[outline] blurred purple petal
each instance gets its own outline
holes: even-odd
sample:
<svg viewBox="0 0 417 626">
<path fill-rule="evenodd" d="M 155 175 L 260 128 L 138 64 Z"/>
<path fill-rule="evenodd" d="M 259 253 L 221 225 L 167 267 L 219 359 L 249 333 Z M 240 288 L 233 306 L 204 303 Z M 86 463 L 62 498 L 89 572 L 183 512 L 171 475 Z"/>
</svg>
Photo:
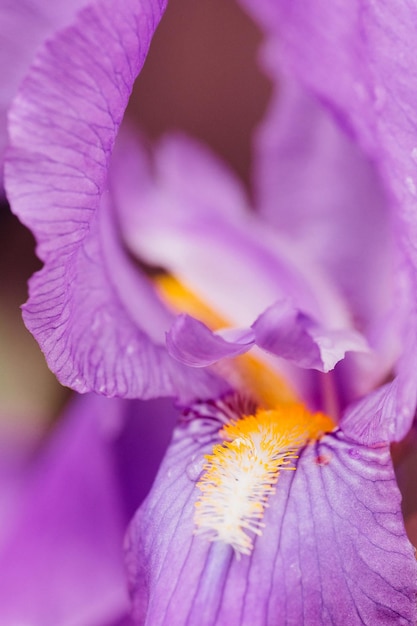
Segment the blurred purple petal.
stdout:
<svg viewBox="0 0 417 626">
<path fill-rule="evenodd" d="M 221 542 L 213 543 L 193 534 L 194 504 L 198 495 L 195 485 L 203 469 L 205 454 L 209 453 L 217 439 L 214 420 L 194 419 L 178 428 L 150 495 L 132 523 L 127 544 L 127 553 L 136 623 L 169 624 L 181 626 L 187 622 L 208 625 L 248 625 L 280 626 L 288 623 L 347 624 L 415 624 L 416 615 L 414 600 L 417 587 L 416 567 L 413 550 L 405 535 L 400 506 L 400 497 L 395 481 L 388 447 L 373 449 L 355 444 L 339 432 L 302 449 L 295 472 L 281 472 L 275 495 L 271 496 L 264 517 L 265 527 L 250 556 L 235 557 L 232 548 Z"/>
<path fill-rule="evenodd" d="M 28 623 L 38 626 L 57 626 L 68 623 L 69 616 L 78 625 L 102 623 L 123 614 L 128 606 L 123 581 L 123 565 L 120 553 L 120 545 L 123 536 L 124 522 L 108 444 L 100 433 L 99 416 L 104 407 L 97 404 L 96 398 L 87 397 L 74 406 L 70 416 L 39 463 L 34 467 L 11 533 L 0 555 L 2 575 L 0 581 L 0 621 L 5 624 Z M 107 420 L 111 412 L 107 404 Z M 113 404 L 112 411 L 118 408 Z"/>
<path fill-rule="evenodd" d="M 152 168 L 143 149 L 132 139 L 124 138 L 129 144 L 130 160 L 115 162 L 116 172 L 113 190 L 121 215 L 122 229 L 127 242 L 133 252 L 150 264 L 164 267 L 190 288 L 229 323 L 239 327 L 248 327 L 263 310 L 278 298 L 291 297 L 297 306 L 319 319 L 334 325 L 349 326 L 349 315 L 337 289 L 294 242 L 286 241 L 264 224 L 250 210 L 232 174 L 205 149 L 189 139 L 174 136 L 164 138 L 155 152 Z M 226 189 L 222 203 L 215 192 L 206 192 L 218 170 L 225 170 L 219 177 L 221 190 Z"/>
<path fill-rule="evenodd" d="M 323 262 L 349 301 L 356 325 L 365 335 L 378 358 L 349 356 L 341 369 L 346 399 L 358 398 L 386 380 L 399 353 L 398 336 L 414 297 L 404 303 L 400 274 L 401 256 L 415 247 L 414 203 L 415 131 L 417 121 L 413 104 L 416 92 L 408 77 L 415 62 L 412 52 L 412 27 L 417 13 L 412 6 L 402 4 L 398 11 L 388 2 L 366 7 L 358 0 L 351 3 L 337 2 L 330 5 L 320 1 L 305 7 L 301 2 L 240 0 L 258 21 L 267 35 L 262 57 L 264 66 L 275 82 L 275 96 L 269 108 L 269 113 L 256 138 L 257 159 L 256 164 L 258 199 L 265 214 L 286 231 L 297 234 L 314 256 Z M 392 243 L 401 249 L 392 254 Z M 294 86 L 295 79 L 301 83 L 302 88 Z M 393 203 L 393 195 L 397 197 L 397 208 Z M 398 214 L 405 218 L 401 225 Z"/>
<path fill-rule="evenodd" d="M 417 191 L 416 159 L 417 155 L 416 137 L 417 117 L 415 104 L 417 100 L 417 87 L 411 78 L 416 65 L 414 50 L 415 25 L 417 17 L 417 7 L 411 2 L 393 3 L 388 0 L 364 5 L 360 0 L 328 2 L 321 0 L 307 6 L 301 2 L 292 0 L 279 2 L 245 0 L 245 4 L 261 18 L 264 28 L 280 41 L 281 57 L 286 67 L 325 103 L 333 112 L 340 123 L 360 144 L 377 163 L 384 183 L 397 199 L 397 207 L 406 229 L 406 246 L 416 264 L 416 223 L 414 210 Z"/>
<path fill-rule="evenodd" d="M 139 402 L 108 399 L 91 395 L 77 399 L 54 432 L 48 445 L 33 465 L 28 467 L 24 488 L 20 492 L 11 515 L 12 522 L 0 549 L 0 564 L 3 574 L 0 578 L 0 622 L 6 624 L 29 623 L 33 626 L 93 626 L 110 623 L 129 614 L 129 601 L 126 592 L 122 545 L 126 524 L 151 485 L 159 462 L 165 450 L 177 414 L 168 401 Z"/>
<path fill-rule="evenodd" d="M 170 354 L 179 361 L 187 365 L 195 367 L 202 367 L 213 364 L 219 360 L 226 357 L 233 357 L 245 353 L 254 343 L 253 333 L 250 329 L 242 333 L 241 337 L 235 341 L 227 341 L 221 335 L 213 333 L 209 328 L 202 323 L 188 315 L 182 315 L 177 317 L 167 336 L 167 347 Z"/>
<path fill-rule="evenodd" d="M 367 445 L 374 445 L 383 442 L 399 441 L 405 437 L 410 429 L 415 418 L 417 403 L 417 387 L 416 383 L 417 361 L 417 344 L 415 332 L 416 319 L 412 317 L 409 323 L 409 332 L 405 344 L 404 352 L 398 362 L 396 369 L 396 375 L 393 381 L 384 385 L 357 402 L 348 407 L 341 423 L 344 432 L 349 436 Z"/>
<path fill-rule="evenodd" d="M 321 356 L 306 358 L 306 364 L 327 371 L 343 356 L 346 349 L 364 350 L 352 327 L 362 326 L 367 340 L 373 350 L 365 354 L 349 354 L 349 365 L 340 367 L 340 383 L 343 388 L 342 406 L 368 392 L 386 379 L 400 350 L 399 327 L 403 321 L 404 309 L 409 303 L 402 294 L 402 280 L 396 275 L 395 306 L 388 310 L 391 287 L 381 288 L 378 315 L 361 318 L 354 299 L 361 294 L 351 289 L 352 301 L 343 302 L 326 275 L 327 267 L 318 270 L 306 253 L 307 246 L 297 247 L 293 240 L 285 240 L 248 209 L 231 173 L 203 148 L 190 140 L 176 136 L 164 138 L 152 161 L 134 137 L 125 134 L 116 148 L 113 172 L 115 179 L 112 190 L 121 213 L 122 231 L 132 251 L 152 265 L 166 267 L 199 297 L 222 316 L 225 324 L 247 327 L 276 299 L 292 298 L 294 306 L 313 318 L 332 334 L 328 347 L 322 333 L 316 334 L 317 342 L 321 344 Z M 220 170 L 220 188 L 224 194 L 223 202 L 207 190 Z M 371 282 L 386 284 L 385 263 L 378 264 Z M 298 376 L 287 372 L 293 383 Z M 214 205 L 209 204 L 212 196 L 215 200 Z M 336 344 L 341 348 L 333 351 Z"/>
<path fill-rule="evenodd" d="M 44 39 L 69 23 L 75 15 L 79 8 L 87 4 L 87 0 L 72 0 L 68 2 L 64 0 L 56 0 L 52 2 L 48 0 L 1 0 L 0 5 L 0 63 L 2 80 L 0 94 L 0 189 L 2 185 L 3 173 L 3 156 L 7 141 L 6 125 L 7 121 L 7 111 L 20 83 L 29 67 L 35 52 Z"/>
<path fill-rule="evenodd" d="M 374 167 L 351 140 L 337 125 L 323 106 L 290 80 L 282 78 L 279 82 L 267 116 L 256 136 L 255 180 L 258 210 L 281 231 L 299 242 L 340 287 L 348 302 L 357 327 L 368 333 L 372 323 L 386 315 L 393 295 L 393 244 L 388 203 Z M 274 49 L 275 57 L 279 59 L 279 51 Z"/>
<path fill-rule="evenodd" d="M 258 346 L 303 368 L 313 368 L 325 372 L 333 369 L 337 362 L 342 359 L 347 351 L 367 351 L 368 347 L 366 342 L 360 334 L 352 330 L 328 330 L 322 327 L 309 317 L 286 301 L 280 301 L 268 308 L 256 321 L 252 327 L 255 333 L 255 341 Z"/>
<path fill-rule="evenodd" d="M 0 417 L 0 517 L 1 521 L 0 532 L 0 552 L 3 548 L 3 542 L 7 540 L 11 525 L 13 525 L 15 511 L 22 494 L 29 464 L 36 446 L 39 442 L 40 434 L 37 427 L 31 428 L 26 424 L 23 430 L 20 424 L 16 429 L 16 423 L 3 413 Z"/>
<path fill-rule="evenodd" d="M 115 464 L 115 473 L 117 477 L 119 490 L 123 503 L 124 521 L 130 521 L 138 506 L 144 499 L 151 488 L 161 462 L 172 437 L 172 433 L 178 417 L 178 410 L 174 407 L 171 399 L 158 399 L 147 401 L 130 401 L 124 400 L 120 405 L 119 427 L 113 432 L 112 453 Z M 103 406 L 106 407 L 107 399 L 102 399 Z"/>
</svg>

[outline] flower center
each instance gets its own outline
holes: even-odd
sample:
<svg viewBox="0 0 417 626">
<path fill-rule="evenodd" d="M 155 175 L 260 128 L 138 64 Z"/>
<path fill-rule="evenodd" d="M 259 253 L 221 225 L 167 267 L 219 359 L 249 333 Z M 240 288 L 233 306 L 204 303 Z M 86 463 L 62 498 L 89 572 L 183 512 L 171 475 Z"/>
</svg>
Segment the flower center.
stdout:
<svg viewBox="0 0 417 626">
<path fill-rule="evenodd" d="M 310 441 L 318 440 L 323 434 L 334 429 L 335 425 L 331 419 L 322 413 L 311 414 L 298 400 L 295 393 L 265 358 L 264 354 L 243 355 L 233 360 L 233 367 L 228 363 L 217 363 L 215 367 L 234 389 L 241 390 L 263 408 L 259 408 L 252 413 L 242 410 L 223 413 L 217 406 L 212 407 L 215 419 L 220 419 L 223 426 L 217 432 L 222 442 L 214 446 L 211 454 L 205 456 L 206 462 L 197 486 L 201 494 L 195 504 L 195 534 L 202 535 L 210 541 L 221 541 L 231 546 L 239 559 L 241 554 L 249 555 L 253 548 L 254 535 L 262 535 L 264 511 L 268 506 L 268 498 L 275 493 L 280 470 L 295 470 L 298 451 Z M 162 275 L 153 278 L 160 296 L 175 310 L 185 312 L 198 318 L 213 330 L 230 326 L 230 321 L 224 319 L 205 302 L 172 275 Z M 196 415 L 202 412 L 200 405 L 196 410 Z"/>
<path fill-rule="evenodd" d="M 253 548 L 253 538 L 250 534 L 261 535 L 264 524 L 262 520 L 270 496 L 275 493 L 275 487 L 281 470 L 295 470 L 298 451 L 310 441 L 318 440 L 323 434 L 334 429 L 335 425 L 331 419 L 322 413 L 310 414 L 301 403 L 283 404 L 273 410 L 258 409 L 254 415 L 244 415 L 222 427 L 219 433 L 224 442 L 214 446 L 212 453 L 205 456 L 204 472 L 197 485 L 201 493 L 195 505 L 195 533 L 203 535 L 210 541 L 222 541 L 233 547 L 238 557 L 242 554 L 249 555 Z"/>
</svg>

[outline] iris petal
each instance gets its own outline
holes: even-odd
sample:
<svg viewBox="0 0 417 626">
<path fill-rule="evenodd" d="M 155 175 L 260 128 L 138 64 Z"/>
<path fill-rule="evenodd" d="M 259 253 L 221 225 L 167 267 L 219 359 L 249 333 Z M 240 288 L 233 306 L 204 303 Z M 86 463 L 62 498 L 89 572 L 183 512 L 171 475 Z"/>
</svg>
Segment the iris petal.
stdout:
<svg viewBox="0 0 417 626">
<path fill-rule="evenodd" d="M 167 336 L 167 346 L 171 355 L 185 364 L 196 367 L 203 367 L 212 364 L 225 357 L 233 357 L 242 354 L 248 350 L 254 343 L 253 333 L 249 330 L 243 333 L 239 340 L 231 341 L 225 340 L 221 335 L 213 333 L 207 326 L 195 319 L 187 315 L 181 315 L 176 319 Z"/>
<path fill-rule="evenodd" d="M 285 67 L 309 89 L 318 95 L 348 134 L 352 135 L 378 165 L 383 182 L 397 200 L 397 214 L 401 216 L 406 237 L 402 241 L 416 263 L 416 225 L 414 208 L 416 195 L 416 111 L 417 89 L 414 81 L 409 79 L 416 62 L 413 47 L 417 14 L 416 5 L 408 2 L 394 4 L 386 0 L 377 3 L 347 2 L 339 0 L 330 4 L 320 0 L 306 7 L 302 2 L 284 1 L 280 2 L 243 0 L 244 4 L 260 19 L 263 26 L 273 39 L 280 42 L 280 57 Z"/>
<path fill-rule="evenodd" d="M 2 77 L 2 88 L 0 92 L 0 178 L 2 182 L 3 159 L 7 138 L 6 126 L 7 122 L 7 110 L 29 65 L 36 50 L 46 37 L 52 34 L 56 30 L 68 24 L 75 15 L 78 9 L 86 4 L 88 0 L 75 0 L 68 2 L 64 0 L 51 3 L 44 0 L 24 0 L 17 2 L 10 0 L 3 0 L 0 4 L 0 31 L 1 35 L 0 62 Z"/>
<path fill-rule="evenodd" d="M 352 330 L 330 330 L 322 327 L 307 315 L 295 308 L 285 301 L 276 303 L 267 309 L 255 322 L 252 327 L 255 334 L 255 341 L 258 346 L 303 368 L 312 368 L 325 372 L 333 369 L 337 362 L 341 360 L 348 351 L 368 351 L 368 347 L 364 338 L 358 333 Z"/>
<path fill-rule="evenodd" d="M 164 346 L 164 331 L 169 325 L 170 317 L 154 294 L 149 284 L 134 273 L 117 240 L 117 225 L 112 218 L 113 206 L 106 187 L 107 170 L 113 145 L 133 83 L 143 63 L 155 28 L 165 6 L 163 2 L 145 0 L 135 3 L 128 0 L 117 5 L 105 1 L 92 4 L 80 13 L 74 25 L 58 34 L 42 51 L 36 60 L 15 101 L 10 117 L 11 147 L 6 168 L 8 193 L 13 210 L 35 235 L 44 267 L 31 281 L 30 298 L 24 309 L 24 320 L 40 344 L 51 368 L 63 383 L 81 392 L 93 390 L 108 395 L 149 398 L 161 395 L 182 395 L 181 388 L 190 389 L 188 372 L 167 355 Z M 196 383 L 193 394 L 204 397 L 213 392 L 210 375 L 201 373 L 189 374 Z"/>
<path fill-rule="evenodd" d="M 53 431 L 45 445 L 19 468 L 17 484 L 1 467 L 2 496 L 1 501 L 2 524 L 0 540 L 0 624 L 30 624 L 34 626 L 92 626 L 96 624 L 113 624 L 116 617 L 125 616 L 124 624 L 128 625 L 129 605 L 126 589 L 122 545 L 126 525 L 148 492 L 156 473 L 158 464 L 167 447 L 178 413 L 167 399 L 146 402 L 104 398 L 93 393 L 82 397 L 76 397 Z M 8 458 L 23 451 L 15 443 L 8 452 Z M 5 501 L 11 490 L 15 496 Z"/>
<path fill-rule="evenodd" d="M 368 445 L 373 445 L 382 442 L 399 441 L 405 437 L 410 429 L 415 419 L 417 400 L 417 389 L 414 377 L 417 366 L 417 350 L 415 334 L 415 319 L 411 316 L 409 331 L 405 345 L 405 349 L 397 365 L 395 377 L 393 381 L 384 385 L 362 399 L 348 407 L 342 419 L 342 427 L 346 434 Z"/>
<path fill-rule="evenodd" d="M 74 403 L 51 442 L 30 469 L 24 489 L 20 495 L 11 527 L 0 553 L 2 574 L 0 578 L 0 622 L 6 624 L 26 623 L 35 626 L 60 626 L 67 623 L 82 624 L 105 623 L 128 612 L 128 599 L 125 591 L 123 565 L 120 547 L 126 522 L 114 467 L 111 436 L 106 435 L 106 427 L 117 425 L 124 406 L 122 400 L 109 400 L 96 396 L 84 396 Z"/>
<path fill-rule="evenodd" d="M 371 449 L 351 442 L 340 431 L 302 449 L 295 472 L 280 472 L 275 496 L 270 497 L 264 519 L 265 526 L 262 536 L 256 538 L 252 555 L 236 559 L 230 546 L 222 543 L 211 543 L 202 537 L 193 535 L 193 512 L 198 493 L 195 485 L 203 469 L 204 455 L 210 452 L 217 435 L 212 423 L 194 420 L 178 428 L 150 495 L 133 521 L 127 544 L 127 552 L 133 600 L 138 623 L 180 625 L 188 623 L 280 626 L 287 623 L 354 624 L 413 624 L 416 617 L 414 601 L 417 585 L 414 552 L 406 537 L 401 516 L 400 499 L 387 447 Z"/>
<path fill-rule="evenodd" d="M 297 240 L 338 285 L 348 302 L 357 327 L 361 329 L 379 350 L 387 344 L 386 334 L 378 337 L 378 345 L 373 336 L 373 326 L 386 316 L 390 310 L 394 293 L 394 244 L 392 236 L 388 201 L 375 167 L 348 136 L 337 125 L 325 107 L 298 85 L 278 74 L 278 68 L 271 74 L 277 83 L 275 96 L 270 104 L 269 112 L 255 136 L 255 180 L 257 209 L 282 232 Z M 280 57 L 278 46 L 270 48 L 268 58 L 277 65 Z M 396 300 L 396 316 L 402 312 Z M 381 366 L 381 354 L 377 365 Z"/>
<path fill-rule="evenodd" d="M 239 331 L 235 330 L 233 335 L 214 333 L 202 323 L 187 315 L 180 316 L 176 319 L 167 336 L 167 344 L 170 354 L 183 363 L 196 367 L 206 366 L 226 357 L 232 357 L 242 354 L 255 345 L 300 367 L 311 368 L 326 372 L 334 368 L 337 362 L 343 358 L 346 352 L 354 350 L 367 352 L 368 348 L 365 340 L 360 334 L 350 330 L 333 331 L 323 328 L 308 316 L 299 311 L 284 300 L 276 303 L 263 312 L 250 328 Z"/>
<path fill-rule="evenodd" d="M 241 327 L 249 326 L 263 310 L 278 298 L 290 297 L 298 307 L 327 325 L 349 327 L 351 321 L 336 286 L 330 284 L 326 277 L 294 243 L 286 240 L 263 223 L 249 208 L 241 189 L 229 169 L 197 143 L 183 137 L 173 136 L 164 139 L 157 148 L 151 163 L 141 147 L 130 139 L 132 158 L 124 178 L 118 177 L 123 186 L 117 190 L 117 178 L 115 184 L 115 195 L 122 214 L 122 227 L 125 238 L 133 252 L 150 264 L 164 267 L 201 298 L 228 323 Z M 214 178 L 218 176 L 223 199 L 219 198 L 219 193 L 206 191 L 210 186 L 215 187 Z"/>
</svg>

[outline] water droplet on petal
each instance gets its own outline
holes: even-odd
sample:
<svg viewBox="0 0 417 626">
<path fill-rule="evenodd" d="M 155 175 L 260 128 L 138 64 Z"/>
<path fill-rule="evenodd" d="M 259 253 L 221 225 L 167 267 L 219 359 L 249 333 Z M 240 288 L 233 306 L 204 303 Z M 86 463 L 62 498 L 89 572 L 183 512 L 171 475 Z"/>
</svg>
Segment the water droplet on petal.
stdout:
<svg viewBox="0 0 417 626">
<path fill-rule="evenodd" d="M 416 185 L 414 180 L 411 176 L 407 176 L 405 180 L 405 181 L 407 188 L 412 195 L 416 195 L 417 191 Z"/>
<path fill-rule="evenodd" d="M 87 389 L 86 385 L 84 381 L 78 377 L 74 380 L 73 386 L 75 390 L 79 393 L 84 393 Z"/>
<path fill-rule="evenodd" d="M 187 465 L 186 469 L 186 473 L 189 479 L 194 482 L 198 480 L 203 470 L 204 462 L 204 457 L 197 457 L 194 454 L 191 458 L 191 462 Z"/>
<path fill-rule="evenodd" d="M 351 448 L 348 453 L 352 458 L 357 459 L 361 458 L 361 454 L 359 450 L 355 448 Z"/>
<path fill-rule="evenodd" d="M 411 417 L 412 412 L 410 409 L 410 407 L 404 406 L 401 410 L 401 412 L 400 413 L 403 418 L 407 418 Z"/>
</svg>

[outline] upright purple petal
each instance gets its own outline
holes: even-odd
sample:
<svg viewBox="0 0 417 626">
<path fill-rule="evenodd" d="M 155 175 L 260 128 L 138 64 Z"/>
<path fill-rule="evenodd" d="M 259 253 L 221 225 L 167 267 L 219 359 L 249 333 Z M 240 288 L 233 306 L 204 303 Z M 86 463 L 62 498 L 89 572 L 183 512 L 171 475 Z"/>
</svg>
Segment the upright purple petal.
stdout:
<svg viewBox="0 0 417 626">
<path fill-rule="evenodd" d="M 136 623 L 151 625 L 197 623 L 207 626 L 245 625 L 280 626 L 286 624 L 388 625 L 393 623 L 414 624 L 416 619 L 415 596 L 417 588 L 416 565 L 412 548 L 405 535 L 398 492 L 387 446 L 374 449 L 355 444 L 339 432 L 301 450 L 296 471 L 281 471 L 275 495 L 270 496 L 264 519 L 265 527 L 261 536 L 256 537 L 253 552 L 238 559 L 230 546 L 221 542 L 210 543 L 204 536 L 194 534 L 193 515 L 198 492 L 195 485 L 202 472 L 205 454 L 210 453 L 216 440 L 214 420 L 199 418 L 179 426 L 151 493 L 132 523 L 127 550 Z"/>
<path fill-rule="evenodd" d="M 417 86 L 412 78 L 416 68 L 416 58 L 414 52 L 415 28 L 417 9 L 413 2 L 392 3 L 388 0 L 364 3 L 359 0 L 348 2 L 340 0 L 331 3 L 321 0 L 307 5 L 299 1 L 285 0 L 275 3 L 270 0 L 244 0 L 245 5 L 258 16 L 271 36 L 280 41 L 281 57 L 286 67 L 331 109 L 342 127 L 353 136 L 378 164 L 383 181 L 396 199 L 399 213 L 405 226 L 407 246 L 415 264 L 417 259 L 415 205 L 417 190 L 416 158 L 417 154 L 416 130 L 417 126 Z"/>
<path fill-rule="evenodd" d="M 119 160 L 118 169 L 124 168 L 124 174 L 115 176 L 114 194 L 122 214 L 122 226 L 125 238 L 133 252 L 150 264 L 166 268 L 190 288 L 229 323 L 241 327 L 249 326 L 263 310 L 279 298 L 290 297 L 298 307 L 324 323 L 334 327 L 350 326 L 348 314 L 335 285 L 330 284 L 325 274 L 292 242 L 287 241 L 269 228 L 250 210 L 232 174 L 201 146 L 185 137 L 166 137 L 157 147 L 152 165 L 138 145 L 134 159 L 135 142 L 131 140 L 132 160 L 127 164 Z M 215 190 L 208 194 L 207 189 L 215 189 L 218 170 L 223 202 Z"/>
<path fill-rule="evenodd" d="M 190 389 L 190 375 L 194 382 L 192 394 L 206 396 L 211 393 L 210 376 L 200 373 L 189 374 L 165 353 L 163 332 L 169 325 L 170 317 L 154 294 L 147 281 L 137 276 L 124 255 L 117 240 L 117 224 L 112 221 L 112 203 L 106 190 L 107 170 L 112 149 L 133 83 L 143 63 L 155 28 L 166 3 L 148 0 L 137 2 L 127 0 L 116 5 L 107 1 L 94 3 L 81 13 L 73 26 L 63 31 L 45 47 L 36 60 L 15 101 L 10 118 L 12 148 L 9 152 L 7 171 L 8 192 L 14 212 L 33 230 L 38 243 L 38 252 L 45 266 L 31 281 L 30 298 L 24 309 L 25 322 L 38 340 L 51 368 L 63 383 L 81 392 L 93 390 L 108 395 L 149 398 L 160 395 L 182 395 L 182 390 Z"/>
<path fill-rule="evenodd" d="M 373 324 L 387 315 L 394 293 L 393 273 L 394 259 L 389 207 L 380 181 L 374 167 L 355 144 L 337 125 L 327 110 L 301 87 L 285 77 L 280 77 L 267 115 L 255 137 L 255 181 L 257 209 L 282 232 L 299 242 L 339 286 L 348 302 L 357 327 L 370 336 Z M 275 55 L 275 64 L 279 59 L 279 51 L 277 46 L 269 50 L 269 56 Z"/>
<path fill-rule="evenodd" d="M 300 166 L 310 145 L 314 150 L 314 133 L 318 131 L 316 154 L 325 164 L 329 140 L 339 146 L 338 159 L 331 158 L 331 166 L 315 172 L 317 186 L 330 170 L 333 175 L 317 197 L 326 203 L 334 191 L 353 205 L 349 212 L 337 201 L 328 205 L 335 217 L 334 226 L 345 229 L 323 246 L 321 257 L 334 275 L 339 274 L 341 288 L 353 304 L 355 317 L 378 355 L 378 359 L 349 359 L 349 367 L 343 366 L 343 383 L 349 382 L 345 390 L 347 399 L 366 393 L 386 379 L 401 349 L 403 319 L 414 306 L 414 291 L 404 294 L 402 271 L 404 253 L 411 256 L 415 268 L 415 197 L 416 122 L 415 105 L 417 90 L 409 77 L 415 64 L 413 47 L 416 10 L 412 3 L 401 2 L 398 6 L 388 2 L 313 2 L 307 7 L 299 1 L 242 0 L 242 4 L 258 19 L 267 37 L 264 60 L 275 81 L 280 71 L 298 81 L 309 95 L 293 98 L 294 94 L 286 93 L 286 75 L 284 79 L 284 95 L 280 111 L 278 101 L 271 105 L 270 116 L 258 140 L 258 152 L 261 156 L 260 170 L 263 201 L 270 204 L 272 188 L 265 182 L 275 164 L 283 167 L 288 179 L 299 174 L 307 184 L 311 169 Z M 386 266 L 392 243 L 387 239 L 388 250 L 384 249 L 387 225 L 391 230 L 395 250 L 391 270 Z M 292 211 L 281 215 L 278 208 L 278 218 L 285 228 L 293 228 L 291 214 L 298 223 L 299 213 Z M 333 252 L 344 254 L 350 249 L 353 255 L 351 261 L 337 266 Z M 291 134 L 290 123 L 298 120 L 298 130 Z M 301 127 L 310 115 L 315 126 Z M 325 108 L 332 116 L 336 126 L 323 115 Z M 297 203 L 298 191 L 289 196 L 289 201 Z M 340 242 L 339 250 L 332 249 L 331 241 Z M 332 219 L 326 219 L 327 228 L 333 229 Z M 333 210 L 335 205 L 344 209 L 341 213 Z M 279 111 L 285 118 L 277 124 Z M 387 298 L 392 300 L 391 311 L 387 306 Z M 338 168 L 339 157 L 346 167 Z M 291 159 L 284 160 L 289 150 Z M 381 193 L 381 183 L 387 193 Z"/>
<path fill-rule="evenodd" d="M 81 12 L 71 27 L 62 31 L 45 46 L 37 57 L 14 102 L 10 115 L 11 150 L 9 154 L 7 172 L 7 185 L 14 212 L 35 232 L 40 258 L 45 261 L 59 249 L 63 252 L 74 253 L 81 243 L 95 214 L 106 185 L 108 165 L 114 143 L 134 81 L 143 64 L 155 29 L 166 4 L 160 0 L 124 1 L 115 6 L 109 0 L 103 0 L 92 4 Z"/>
</svg>

